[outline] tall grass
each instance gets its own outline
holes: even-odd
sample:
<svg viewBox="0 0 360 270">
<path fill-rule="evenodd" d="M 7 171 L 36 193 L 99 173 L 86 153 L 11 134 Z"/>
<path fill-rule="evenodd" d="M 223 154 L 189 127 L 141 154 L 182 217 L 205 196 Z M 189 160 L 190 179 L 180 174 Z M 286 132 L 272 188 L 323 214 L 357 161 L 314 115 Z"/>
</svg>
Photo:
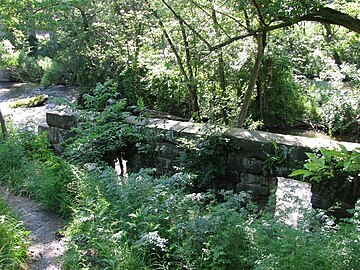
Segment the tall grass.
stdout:
<svg viewBox="0 0 360 270">
<path fill-rule="evenodd" d="M 12 270 L 16 270 L 21 269 L 25 266 L 25 262 L 27 257 L 27 253 L 26 253 L 28 242 L 28 233 L 21 224 L 14 216 L 12 212 L 8 207 L 5 201 L 0 197 L 0 269 Z"/>
<path fill-rule="evenodd" d="M 42 203 L 45 207 L 66 217 L 70 217 L 75 195 L 75 188 L 71 165 L 61 158 L 57 156 L 51 151 L 50 146 L 45 134 L 40 136 L 27 132 L 20 133 L 11 133 L 6 139 L 0 140 L 0 183 L 10 186 L 16 193 L 30 196 Z"/>
</svg>

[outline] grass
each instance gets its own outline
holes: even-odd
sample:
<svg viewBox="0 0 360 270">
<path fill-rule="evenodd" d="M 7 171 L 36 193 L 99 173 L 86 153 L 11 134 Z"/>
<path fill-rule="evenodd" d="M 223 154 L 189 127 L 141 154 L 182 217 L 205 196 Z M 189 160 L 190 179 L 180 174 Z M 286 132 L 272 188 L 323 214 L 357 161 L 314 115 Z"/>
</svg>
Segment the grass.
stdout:
<svg viewBox="0 0 360 270">
<path fill-rule="evenodd" d="M 27 256 L 28 236 L 29 234 L 24 228 L 18 220 L 14 217 L 14 213 L 9 209 L 5 201 L 0 197 L 0 269 L 13 270 L 24 269 Z"/>
<path fill-rule="evenodd" d="M 74 182 L 74 176 L 72 172 L 72 167 L 68 162 L 57 156 L 51 151 L 50 146 L 45 133 L 39 136 L 27 132 L 16 134 L 10 134 L 6 139 L 0 140 L 0 158 L 2 165 L 0 168 L 0 182 L 11 187 L 16 193 L 30 196 L 40 202 L 49 210 L 57 213 L 64 217 L 69 217 L 72 212 L 71 208 L 75 199 L 76 185 Z"/>
</svg>

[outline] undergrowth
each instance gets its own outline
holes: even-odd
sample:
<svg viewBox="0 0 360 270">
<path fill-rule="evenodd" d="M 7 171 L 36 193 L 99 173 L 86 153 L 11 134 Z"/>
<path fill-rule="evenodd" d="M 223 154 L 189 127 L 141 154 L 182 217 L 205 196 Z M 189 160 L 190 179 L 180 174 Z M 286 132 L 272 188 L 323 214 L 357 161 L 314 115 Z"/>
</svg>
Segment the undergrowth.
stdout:
<svg viewBox="0 0 360 270">
<path fill-rule="evenodd" d="M 51 151 L 50 146 L 45 133 L 39 136 L 28 132 L 22 132 L 18 133 L 10 133 L 6 139 L 0 140 L 0 159 L 1 163 L 0 170 L 0 182 L 11 187 L 16 194 L 28 195 L 38 200 L 48 209 L 66 217 L 70 216 L 75 196 L 76 186 L 73 175 L 71 165 L 61 158 L 57 156 Z"/>
<path fill-rule="evenodd" d="M 28 243 L 28 233 L 20 223 L 14 216 L 12 212 L 8 207 L 5 201 L 0 197 L 0 269 L 5 270 L 12 270 L 23 269 L 27 256 L 26 252 Z"/>
<path fill-rule="evenodd" d="M 359 203 L 352 219 L 332 227 L 322 225 L 314 214 L 308 212 L 296 228 L 286 225 L 277 217 L 265 212 L 259 212 L 251 202 L 249 195 L 245 193 L 233 194 L 229 192 L 221 192 L 221 198 L 211 192 L 187 194 L 186 186 L 193 181 L 192 176 L 182 173 L 169 177 L 154 178 L 152 170 L 144 170 L 137 174 L 132 174 L 127 178 L 117 178 L 112 169 L 96 169 L 85 177 L 80 189 L 79 204 L 75 211 L 74 218 L 68 229 L 70 240 L 70 247 L 66 257 L 65 269 L 252 269 L 265 269 L 358 269 L 360 265 L 359 235 Z"/>
<path fill-rule="evenodd" d="M 46 134 L 38 136 L 26 133 L 9 134 L 6 139 L 0 140 L 0 176 L 1 182 L 10 186 L 18 193 L 27 194 L 37 199 L 50 209 L 68 217 L 69 221 L 66 233 L 69 238 L 63 269 L 130 269 L 202 269 L 252 269 L 256 270 L 281 269 L 327 270 L 331 269 L 348 270 L 360 268 L 360 251 L 358 247 L 360 240 L 360 200 L 356 205 L 352 217 L 333 226 L 324 225 L 314 212 L 304 212 L 304 218 L 298 221 L 297 228 L 282 223 L 282 216 L 274 216 L 271 211 L 264 210 L 260 211 L 252 204 L 250 195 L 243 192 L 238 194 L 222 191 L 216 193 L 212 190 L 196 193 L 189 193 L 189 187 L 196 181 L 212 181 L 216 178 L 203 178 L 200 170 L 195 180 L 188 167 L 189 172 L 180 172 L 172 176 L 156 177 L 154 171 L 150 169 L 131 174 L 127 177 L 118 177 L 113 168 L 107 167 L 102 163 L 96 164 L 97 159 L 79 159 L 87 169 L 80 169 L 50 152 Z M 215 155 L 207 145 L 188 145 L 201 149 L 200 158 L 216 168 L 219 164 L 208 158 Z M 100 120 L 113 119 L 117 106 L 102 110 Z M 123 150 L 125 145 L 116 145 L 117 150 Z M 220 141 L 220 151 L 227 141 Z M 209 141 L 209 145 L 216 144 L 219 140 Z M 101 133 L 101 138 L 106 139 L 105 133 Z M 111 144 L 104 149 L 113 149 Z M 97 139 L 89 145 L 96 145 Z M 214 170 L 215 175 L 222 172 Z M 81 138 L 77 138 L 77 143 L 81 142 Z M 124 131 L 119 127 L 118 132 Z"/>
</svg>

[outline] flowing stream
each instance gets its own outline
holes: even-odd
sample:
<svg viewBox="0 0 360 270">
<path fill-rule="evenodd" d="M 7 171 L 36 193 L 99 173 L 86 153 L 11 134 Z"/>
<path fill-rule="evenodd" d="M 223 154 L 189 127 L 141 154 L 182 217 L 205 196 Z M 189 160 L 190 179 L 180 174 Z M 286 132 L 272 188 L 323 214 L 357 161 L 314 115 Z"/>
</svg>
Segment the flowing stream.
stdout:
<svg viewBox="0 0 360 270">
<path fill-rule="evenodd" d="M 7 122 L 8 123 L 12 123 L 19 127 L 37 131 L 38 124 L 46 122 L 46 112 L 60 109 L 64 106 L 59 104 L 59 100 L 65 100 L 68 102 L 73 102 L 78 98 L 78 93 L 76 87 L 60 86 L 55 86 L 48 88 L 41 87 L 40 85 L 31 83 L 0 83 L 0 108 Z M 10 108 L 10 105 L 15 101 L 33 97 L 46 94 L 49 97 L 44 106 L 28 108 Z"/>
</svg>

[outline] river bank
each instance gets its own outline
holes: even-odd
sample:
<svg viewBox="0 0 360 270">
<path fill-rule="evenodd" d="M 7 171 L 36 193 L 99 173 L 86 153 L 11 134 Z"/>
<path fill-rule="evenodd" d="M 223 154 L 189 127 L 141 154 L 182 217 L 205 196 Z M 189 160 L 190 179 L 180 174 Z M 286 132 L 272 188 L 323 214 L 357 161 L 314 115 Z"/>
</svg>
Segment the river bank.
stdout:
<svg viewBox="0 0 360 270">
<path fill-rule="evenodd" d="M 45 122 L 46 112 L 60 109 L 64 107 L 59 100 L 64 100 L 68 102 L 74 102 L 78 97 L 78 92 L 75 86 L 62 86 L 62 85 L 45 88 L 37 84 L 31 83 L 0 83 L 0 107 L 5 119 L 9 122 L 22 129 L 24 128 L 36 131 L 39 124 Z M 44 106 L 29 108 L 10 108 L 11 103 L 20 99 L 30 98 L 41 95 L 46 95 L 49 97 Z"/>
</svg>

